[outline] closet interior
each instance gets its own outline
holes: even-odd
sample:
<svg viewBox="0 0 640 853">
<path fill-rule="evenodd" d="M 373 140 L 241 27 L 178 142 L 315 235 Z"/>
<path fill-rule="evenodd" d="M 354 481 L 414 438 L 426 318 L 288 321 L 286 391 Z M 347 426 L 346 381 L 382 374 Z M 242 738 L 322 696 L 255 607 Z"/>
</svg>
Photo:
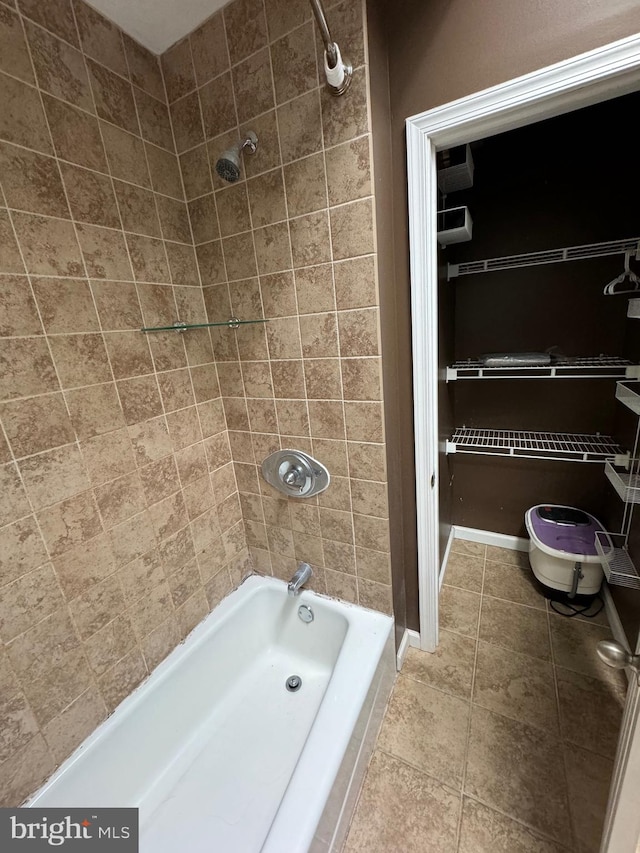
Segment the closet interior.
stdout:
<svg viewBox="0 0 640 853">
<path fill-rule="evenodd" d="M 450 524 L 525 538 L 525 512 L 541 503 L 577 507 L 595 516 L 614 537 L 601 543 L 612 595 L 629 641 L 635 642 L 640 622 L 640 513 L 633 513 L 640 496 L 638 441 L 640 418 L 640 181 L 637 140 L 629 126 L 640 105 L 640 93 L 633 93 L 440 153 L 438 163 L 441 214 L 439 218 L 440 444 L 440 510 L 443 547 Z"/>
</svg>

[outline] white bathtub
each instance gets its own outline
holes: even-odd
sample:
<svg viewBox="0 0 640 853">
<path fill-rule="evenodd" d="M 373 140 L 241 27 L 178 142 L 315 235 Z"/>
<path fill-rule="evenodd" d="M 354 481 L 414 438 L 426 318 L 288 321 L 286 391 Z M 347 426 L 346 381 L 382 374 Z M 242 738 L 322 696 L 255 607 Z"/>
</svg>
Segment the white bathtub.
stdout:
<svg viewBox="0 0 640 853">
<path fill-rule="evenodd" d="M 291 598 L 283 581 L 252 576 L 226 599 L 78 749 L 27 804 L 32 807 L 104 807 L 131 806 L 140 808 L 140 853 L 259 853 L 319 853 L 339 851 L 395 674 L 391 617 L 306 592 Z M 287 692 L 285 682 L 291 674 L 300 675 L 303 684 L 297 692 Z M 309 604 L 316 618 L 310 623 L 300 621 L 298 607 Z"/>
</svg>

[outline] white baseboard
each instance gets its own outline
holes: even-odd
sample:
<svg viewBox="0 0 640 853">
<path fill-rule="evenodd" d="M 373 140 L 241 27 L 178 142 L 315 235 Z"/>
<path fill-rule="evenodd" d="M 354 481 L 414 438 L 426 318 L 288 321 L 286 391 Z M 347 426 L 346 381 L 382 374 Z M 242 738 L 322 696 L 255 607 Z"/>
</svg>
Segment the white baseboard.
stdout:
<svg viewBox="0 0 640 853">
<path fill-rule="evenodd" d="M 448 538 L 443 559 L 440 567 L 439 576 L 439 586 L 442 587 L 443 581 L 449 557 L 453 542 L 456 537 L 455 532 L 455 527 L 452 525 Z"/>
<path fill-rule="evenodd" d="M 420 633 L 411 629 L 405 629 L 396 657 L 396 666 L 398 673 L 402 668 L 407 651 L 409 647 L 420 648 Z"/>
<path fill-rule="evenodd" d="M 451 528 L 455 538 L 468 541 L 491 545 L 511 550 L 528 552 L 529 548 L 529 539 L 477 529 L 455 525 Z"/>
<path fill-rule="evenodd" d="M 605 606 L 605 610 L 614 639 L 621 643 L 628 651 L 632 651 L 617 610 L 611 592 L 607 583 L 603 583 L 601 591 Z"/>
</svg>

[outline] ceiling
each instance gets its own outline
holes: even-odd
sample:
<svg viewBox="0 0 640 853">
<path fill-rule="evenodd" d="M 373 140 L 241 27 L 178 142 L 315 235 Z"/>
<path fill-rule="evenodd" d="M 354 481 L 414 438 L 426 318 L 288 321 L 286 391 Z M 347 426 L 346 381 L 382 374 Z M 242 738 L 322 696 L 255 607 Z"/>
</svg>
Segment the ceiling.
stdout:
<svg viewBox="0 0 640 853">
<path fill-rule="evenodd" d="M 88 0 L 89 4 L 139 42 L 156 54 L 160 54 L 177 41 L 191 31 L 225 4 L 228 0 Z"/>
</svg>

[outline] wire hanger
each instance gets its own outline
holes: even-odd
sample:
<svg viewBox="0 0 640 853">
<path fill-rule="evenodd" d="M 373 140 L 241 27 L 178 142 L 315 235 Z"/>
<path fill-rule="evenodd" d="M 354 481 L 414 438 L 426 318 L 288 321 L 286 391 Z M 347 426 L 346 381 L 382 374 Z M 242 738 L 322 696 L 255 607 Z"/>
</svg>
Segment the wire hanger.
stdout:
<svg viewBox="0 0 640 853">
<path fill-rule="evenodd" d="M 632 293 L 636 293 L 640 288 L 640 277 L 630 269 L 630 259 L 633 252 L 625 252 L 625 265 L 624 272 L 619 275 L 605 286 L 604 291 L 604 295 L 618 295 Z M 627 278 L 634 287 L 623 290 L 616 290 L 617 285 L 626 282 Z"/>
</svg>

